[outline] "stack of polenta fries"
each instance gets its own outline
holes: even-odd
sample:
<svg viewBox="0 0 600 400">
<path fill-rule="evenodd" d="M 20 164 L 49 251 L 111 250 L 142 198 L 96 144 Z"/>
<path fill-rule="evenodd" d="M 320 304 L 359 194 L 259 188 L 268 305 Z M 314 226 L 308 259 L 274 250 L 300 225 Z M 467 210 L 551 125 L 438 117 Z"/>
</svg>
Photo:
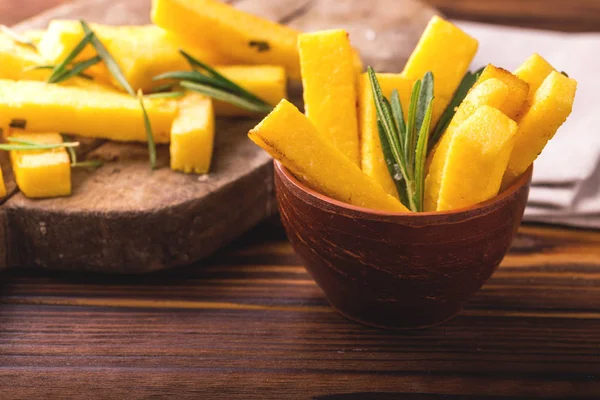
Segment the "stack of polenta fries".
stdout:
<svg viewBox="0 0 600 400">
<path fill-rule="evenodd" d="M 401 74 L 373 73 L 374 81 L 367 73 L 355 79 L 352 51 L 347 34 L 340 30 L 301 34 L 298 40 L 302 80 L 304 88 L 305 116 L 285 99 L 257 126 L 249 133 L 250 138 L 277 159 L 299 179 L 314 189 L 335 199 L 357 206 L 395 212 L 420 211 L 446 211 L 468 207 L 492 198 L 509 186 L 528 169 L 571 112 L 577 85 L 576 81 L 557 71 L 539 55 L 534 54 L 512 73 L 492 65 L 475 74 L 467 72 L 478 46 L 478 41 L 447 21 L 433 17 Z M 404 137 L 385 136 L 386 128 L 395 133 L 406 131 L 406 126 L 415 126 L 414 115 L 425 114 L 424 106 L 413 100 L 423 91 L 414 83 L 427 74 L 433 75 L 431 126 L 423 135 L 439 129 L 439 138 L 425 155 L 422 182 L 414 182 L 396 161 L 415 156 L 413 149 L 403 144 Z M 410 209 L 399 188 L 403 185 L 414 191 L 414 186 L 423 187 L 422 204 Z M 475 76 L 469 88 L 460 87 L 469 76 Z M 398 147 L 395 158 L 386 153 L 393 144 Z M 384 97 L 396 97 L 397 108 Z M 374 96 L 374 88 L 379 88 L 383 96 Z M 386 125 L 386 115 L 395 121 Z"/>
<path fill-rule="evenodd" d="M 0 128 L 9 144 L 3 146 L 11 151 L 12 166 L 19 188 L 26 196 L 34 198 L 64 196 L 71 194 L 71 169 L 75 162 L 66 150 L 77 143 L 63 143 L 62 133 L 118 141 L 169 143 L 172 170 L 201 174 L 209 172 L 213 148 L 215 116 L 242 117 L 262 115 L 254 109 L 241 107 L 237 99 L 242 91 L 259 99 L 271 109 L 286 95 L 287 77 L 299 78 L 298 52 L 296 48 L 297 31 L 240 11 L 217 0 L 154 0 L 152 10 L 153 25 L 133 26 L 113 26 L 89 23 L 90 29 L 118 67 L 120 74 L 115 76 L 111 67 L 101 56 L 79 20 L 52 20 L 47 29 L 16 34 L 6 30 L 0 34 Z M 185 88 L 183 83 L 172 79 L 157 79 L 166 74 L 189 73 L 198 66 L 190 63 L 190 57 L 211 69 L 201 68 L 203 76 L 194 75 L 191 87 L 202 90 L 201 94 Z M 132 91 L 144 92 L 143 103 L 151 128 L 150 138 L 140 103 L 123 84 L 124 79 Z M 61 66 L 70 78 L 48 82 Z M 212 70 L 235 84 L 227 85 L 223 79 L 216 83 Z M 0 195 L 6 195 L 4 181 L 0 178 Z M 87 66 L 76 74 L 72 73 L 81 66 Z M 215 89 L 207 84 L 221 85 Z"/>
</svg>

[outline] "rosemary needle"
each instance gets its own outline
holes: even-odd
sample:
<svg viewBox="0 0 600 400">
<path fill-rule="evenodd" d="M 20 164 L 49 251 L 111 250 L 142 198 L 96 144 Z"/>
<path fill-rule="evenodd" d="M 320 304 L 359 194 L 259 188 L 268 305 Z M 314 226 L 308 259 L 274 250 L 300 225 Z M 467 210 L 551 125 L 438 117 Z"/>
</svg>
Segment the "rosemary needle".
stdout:
<svg viewBox="0 0 600 400">
<path fill-rule="evenodd" d="M 119 65 L 108 51 L 104 45 L 98 38 L 84 20 L 80 20 L 80 23 L 86 35 L 91 35 L 90 42 L 95 49 L 98 55 L 104 62 L 108 70 L 119 83 L 131 96 L 135 97 L 136 93 L 135 92 L 125 77 Z"/>
<path fill-rule="evenodd" d="M 198 92 L 215 99 L 223 101 L 253 112 L 268 113 L 274 107 L 257 96 L 233 82 L 213 68 L 199 60 L 196 59 L 184 51 L 180 50 L 181 54 L 188 62 L 192 69 L 191 71 L 175 71 L 164 73 L 154 77 L 153 80 L 160 80 L 169 79 L 176 80 L 180 86 L 192 91 Z"/>
<path fill-rule="evenodd" d="M 151 169 L 156 169 L 156 146 L 154 140 L 153 133 L 151 125 L 146 109 L 144 105 L 144 99 L 143 94 L 141 90 L 139 90 L 137 96 L 139 100 L 143 113 L 144 123 L 147 135 L 147 140 Z"/>
<path fill-rule="evenodd" d="M 425 167 L 433 106 L 433 76 L 430 72 L 426 73 L 422 80 L 417 80 L 414 85 L 408 111 L 408 119 L 404 121 L 401 102 L 397 91 L 392 91 L 391 103 L 383 94 L 375 73 L 372 68 L 368 66 L 368 74 L 371 85 L 377 117 L 377 126 L 383 154 L 390 175 L 396 186 L 401 202 L 413 212 L 419 212 L 423 210 Z"/>
<path fill-rule="evenodd" d="M 75 142 L 55 143 L 51 144 L 47 143 L 41 143 L 33 141 L 9 137 L 8 136 L 7 141 L 11 143 L 4 144 L 0 144 L 0 150 L 9 151 L 30 151 L 43 150 L 63 148 L 71 148 L 80 146 L 79 142 Z"/>
</svg>

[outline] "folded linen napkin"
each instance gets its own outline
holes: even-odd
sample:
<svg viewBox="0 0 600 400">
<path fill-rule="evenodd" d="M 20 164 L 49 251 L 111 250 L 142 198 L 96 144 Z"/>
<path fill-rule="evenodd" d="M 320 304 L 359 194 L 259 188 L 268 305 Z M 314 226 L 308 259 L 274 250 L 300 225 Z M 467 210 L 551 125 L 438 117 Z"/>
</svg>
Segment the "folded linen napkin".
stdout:
<svg viewBox="0 0 600 400">
<path fill-rule="evenodd" d="M 600 107 L 598 99 L 600 95 L 600 80 L 597 76 L 596 50 L 600 49 L 600 33 L 561 33 L 468 22 L 456 21 L 459 26 L 479 40 L 480 44 L 478 53 L 473 63 L 473 69 L 491 63 L 512 71 L 534 52 L 539 53 L 556 68 L 566 72 L 578 81 L 578 89 L 573 111 L 568 119 L 535 162 L 530 198 L 523 220 L 600 229 Z"/>
</svg>

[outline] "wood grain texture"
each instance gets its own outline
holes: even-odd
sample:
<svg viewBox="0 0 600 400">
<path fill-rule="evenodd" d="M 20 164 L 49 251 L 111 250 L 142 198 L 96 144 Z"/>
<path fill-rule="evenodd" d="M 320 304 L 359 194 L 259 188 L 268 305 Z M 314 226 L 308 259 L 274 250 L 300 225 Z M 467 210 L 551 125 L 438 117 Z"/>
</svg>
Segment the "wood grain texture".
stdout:
<svg viewBox="0 0 600 400">
<path fill-rule="evenodd" d="M 448 17 L 467 20 L 525 27 L 577 32 L 598 31 L 600 26 L 600 2 L 593 0 L 573 0 L 569 1 L 559 0 L 425 0 L 425 2 L 437 8 Z"/>
<path fill-rule="evenodd" d="M 83 398 L 87 395 L 100 399 L 143 398 L 292 399 L 449 399 L 435 394 L 462 395 L 472 399 L 497 399 L 491 395 L 515 398 L 596 396 L 600 391 L 600 302 L 600 233 L 550 230 L 533 227 L 522 227 L 512 249 L 496 273 L 456 318 L 437 328 L 401 334 L 368 328 L 349 321 L 333 311 L 300 262 L 275 221 L 261 226 L 199 266 L 135 277 L 110 277 L 13 270 L 3 274 L 0 289 L 0 384 L 4 389 L 2 399 L 53 398 Z M 408 393 L 433 395 L 409 397 Z"/>
<path fill-rule="evenodd" d="M 144 144 L 128 144 L 106 143 L 90 153 L 89 158 L 103 160 L 106 164 L 97 170 L 78 169 L 73 171 L 73 196 L 66 198 L 31 201 L 19 193 L 4 204 L 9 228 L 9 265 L 14 267 L 35 265 L 42 268 L 83 270 L 122 273 L 137 273 L 177 266 L 201 259 L 274 213 L 271 177 L 272 168 L 265 155 L 244 138 L 244 133 L 257 123 L 253 120 L 234 122 L 218 121 L 214 160 L 210 175 L 205 177 L 175 173 L 168 168 L 168 147 L 159 147 L 157 164 L 160 168 L 154 172 L 148 167 L 147 148 Z"/>
<path fill-rule="evenodd" d="M 425 3 L 437 8 L 448 17 L 468 20 L 537 28 L 579 32 L 586 31 L 597 31 L 600 24 L 600 3 L 595 0 L 573 0 L 566 2 L 562 0 L 421 0 Z M 63 3 L 69 3 L 73 0 L 0 0 L 0 23 L 11 25 L 45 10 Z M 276 8 L 279 1 L 275 0 L 268 3 L 269 7 Z M 395 12 L 400 8 L 393 7 L 388 11 Z"/>
</svg>

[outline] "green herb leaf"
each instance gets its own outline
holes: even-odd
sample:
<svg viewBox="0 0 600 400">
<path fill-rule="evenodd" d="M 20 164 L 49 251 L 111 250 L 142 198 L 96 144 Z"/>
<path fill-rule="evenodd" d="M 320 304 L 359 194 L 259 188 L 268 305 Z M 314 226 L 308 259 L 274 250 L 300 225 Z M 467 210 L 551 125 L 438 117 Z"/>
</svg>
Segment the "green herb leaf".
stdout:
<svg viewBox="0 0 600 400">
<path fill-rule="evenodd" d="M 73 163 L 71 165 L 72 168 L 97 168 L 102 167 L 104 163 L 102 161 L 98 160 L 87 160 L 89 161 L 85 161 Z"/>
<path fill-rule="evenodd" d="M 415 198 L 414 202 L 417 206 L 417 211 L 423 211 L 424 195 L 425 167 L 427 157 L 428 141 L 433 109 L 433 97 L 431 97 L 425 111 L 424 118 L 420 131 L 416 149 L 415 162 L 415 173 L 414 179 L 416 187 L 415 190 Z"/>
<path fill-rule="evenodd" d="M 377 125 L 382 150 L 382 154 L 391 177 L 395 184 L 401 202 L 413 212 L 423 211 L 425 167 L 430 129 L 433 110 L 433 76 L 429 71 L 422 80 L 417 80 L 413 86 L 407 120 L 405 121 L 399 96 L 397 91 L 392 91 L 391 103 L 383 95 L 374 70 L 369 66 L 367 70 L 372 89 L 374 102 L 378 120 Z"/>
<path fill-rule="evenodd" d="M 403 155 L 397 143 L 398 134 L 396 131 L 397 126 L 393 120 L 391 109 L 383 94 L 375 73 L 371 67 L 368 67 L 367 72 L 369 77 L 378 119 L 384 131 L 386 140 L 396 162 L 401 169 L 403 169 L 405 165 Z"/>
<path fill-rule="evenodd" d="M 87 45 L 87 44 L 91 42 L 94 35 L 93 32 L 87 32 L 84 37 L 61 62 L 54 67 L 51 75 L 48 79 L 48 83 L 57 83 L 59 79 L 66 71 L 67 67 L 83 50 Z"/>
<path fill-rule="evenodd" d="M 77 156 L 76 152 L 74 148 L 67 147 L 67 151 L 68 151 L 71 162 L 71 166 L 72 165 L 77 163 Z M 63 137 L 63 142 L 67 142 L 69 138 L 68 139 L 67 135 L 62 134 L 61 136 Z"/>
<path fill-rule="evenodd" d="M 181 49 L 180 48 L 180 53 L 187 61 L 193 69 L 199 68 L 208 72 L 212 77 L 229 80 L 209 65 L 195 58 L 188 53 Z"/>
<path fill-rule="evenodd" d="M 112 76 L 117 80 L 127 93 L 134 97 L 138 98 L 142 110 L 147 138 L 150 164 L 152 169 L 156 169 L 156 146 L 150 120 L 144 104 L 144 97 L 142 91 L 135 92 L 125 77 L 119 65 L 108 51 L 104 45 L 93 32 L 89 26 L 84 20 L 80 20 L 80 23 L 86 35 L 91 34 L 91 43 L 95 49 L 98 55 L 105 64 Z"/>
<path fill-rule="evenodd" d="M 402 203 L 406 205 L 410 203 L 409 202 L 406 192 L 407 190 L 406 185 L 406 181 L 403 176 L 399 165 L 395 160 L 390 144 L 385 132 L 385 129 L 379 119 L 377 122 L 378 132 L 384 159 L 391 177 L 395 184 L 399 196 Z"/>
<path fill-rule="evenodd" d="M 95 56 L 95 57 L 79 62 L 74 65 L 72 69 L 66 69 L 61 75 L 54 79 L 55 80 L 49 83 L 58 83 L 66 80 L 76 76 L 84 76 L 83 71 L 92 66 L 102 61 L 99 56 Z M 91 77 L 87 76 L 88 77 L 91 79 Z"/>
<path fill-rule="evenodd" d="M 418 102 L 421 85 L 421 80 L 417 80 L 414 84 L 410 100 L 406 126 L 405 145 L 404 150 L 408 165 L 407 169 L 412 173 L 412 169 L 414 158 L 414 149 L 416 145 L 417 134 L 416 119 Z"/>
<path fill-rule="evenodd" d="M 177 83 L 166 83 L 164 84 L 158 85 L 153 88 L 152 87 L 151 93 L 157 93 L 169 91 L 173 89 L 173 88 L 177 86 Z"/>
<path fill-rule="evenodd" d="M 0 25 L 0 31 L 17 43 L 23 45 L 28 46 L 34 49 L 35 50 L 37 50 L 37 48 L 33 42 L 28 38 L 24 35 L 21 34 L 17 32 L 5 25 Z"/>
<path fill-rule="evenodd" d="M 422 79 L 421 84 L 416 111 L 415 122 L 415 129 L 419 132 L 423 123 L 428 105 L 433 97 L 433 84 L 434 86 L 433 76 L 431 72 L 427 72 Z"/>
<path fill-rule="evenodd" d="M 171 79 L 181 81 L 185 81 L 202 84 L 222 89 L 226 91 L 231 92 L 231 86 L 226 83 L 218 80 L 213 77 L 207 76 L 197 71 L 175 71 L 171 72 L 164 73 L 154 77 L 153 80 L 158 80 Z"/>
<path fill-rule="evenodd" d="M 147 99 L 171 98 L 177 98 L 185 96 L 185 92 L 181 91 L 175 91 L 173 92 L 164 92 L 154 93 L 147 95 L 143 96 Z"/>
<path fill-rule="evenodd" d="M 55 66 L 51 65 L 40 65 L 36 66 L 30 66 L 24 69 L 25 72 L 35 70 L 54 70 Z M 93 77 L 81 71 L 78 75 L 79 77 L 84 78 L 89 80 L 93 80 Z"/>
<path fill-rule="evenodd" d="M 269 112 L 274 108 L 270 105 L 266 105 L 258 104 L 246 99 L 227 92 L 223 90 L 206 85 L 185 81 L 181 81 L 180 85 L 185 88 L 208 96 L 234 105 L 241 108 L 256 112 Z"/>
<path fill-rule="evenodd" d="M 391 103 L 392 113 L 395 120 L 398 126 L 397 127 L 400 135 L 399 140 L 400 143 L 403 147 L 405 138 L 403 136 L 406 132 L 406 126 L 403 113 L 401 102 L 398 91 L 394 88 L 391 94 Z"/>
<path fill-rule="evenodd" d="M 80 23 L 86 35 L 91 34 L 91 43 L 111 74 L 119 83 L 131 96 L 135 97 L 136 93 L 128 82 L 118 64 L 103 44 L 93 32 L 84 20 L 80 20 Z"/>
<path fill-rule="evenodd" d="M 71 168 L 97 168 L 103 165 L 103 162 L 99 160 L 94 160 L 84 161 L 78 162 L 77 158 L 77 154 L 74 148 L 70 147 L 66 147 L 67 151 L 68 151 L 71 162 Z M 61 134 L 65 142 L 70 142 L 71 138 L 68 134 Z"/>
<path fill-rule="evenodd" d="M 483 71 L 484 67 L 474 72 L 467 72 L 461 81 L 451 100 L 438 121 L 430 136 L 429 144 L 428 146 L 430 152 L 437 143 L 449 125 L 456 111 L 456 109 L 462 102 Z"/>
<path fill-rule="evenodd" d="M 144 105 L 144 101 L 143 94 L 141 90 L 139 90 L 137 96 L 139 100 L 143 113 L 145 127 L 147 135 L 148 148 L 151 167 L 151 169 L 156 169 L 156 145 L 155 145 L 153 133 L 150 120 L 147 113 L 146 109 Z"/>
<path fill-rule="evenodd" d="M 180 52 L 186 59 L 192 68 L 193 69 L 199 68 L 206 71 L 213 78 L 210 86 L 216 86 L 227 90 L 233 94 L 237 94 L 247 100 L 266 107 L 269 107 L 269 112 L 273 107 L 259 97 L 248 91 L 218 72 L 218 71 L 206 64 L 196 59 L 181 49 Z"/>
<path fill-rule="evenodd" d="M 11 151 L 27 151 L 42 150 L 62 148 L 70 148 L 79 146 L 79 142 L 69 142 L 52 144 L 42 143 L 37 142 L 18 138 L 8 137 L 7 141 L 11 143 L 5 144 L 0 144 L 0 150 Z"/>
<path fill-rule="evenodd" d="M 398 131 L 399 124 L 393 119 L 392 107 L 383 94 L 375 73 L 370 65 L 367 70 L 372 90 L 378 121 L 378 128 L 382 149 L 385 149 L 384 157 L 386 157 L 386 163 L 391 176 L 395 183 L 398 190 L 399 197 L 403 203 L 413 211 L 415 205 L 411 204 L 414 197 L 410 185 L 410 177 L 408 173 L 405 156 L 400 143 L 400 139 L 401 135 Z M 393 160 L 390 160 L 390 155 Z M 401 182 L 401 177 L 404 182 Z"/>
</svg>

